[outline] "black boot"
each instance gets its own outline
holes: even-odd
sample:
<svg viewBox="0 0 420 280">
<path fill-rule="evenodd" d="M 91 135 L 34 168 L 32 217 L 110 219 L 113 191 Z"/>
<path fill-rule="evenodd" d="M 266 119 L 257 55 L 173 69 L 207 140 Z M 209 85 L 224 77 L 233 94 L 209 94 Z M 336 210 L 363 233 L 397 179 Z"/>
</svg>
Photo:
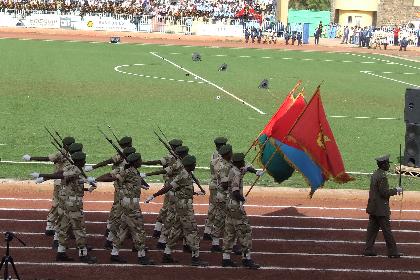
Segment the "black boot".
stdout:
<svg viewBox="0 0 420 280">
<path fill-rule="evenodd" d="M 145 257 L 138 257 L 138 263 L 142 265 L 155 265 L 155 262 L 147 257 L 148 256 L 143 256 Z"/>
<path fill-rule="evenodd" d="M 156 248 L 160 250 L 164 250 L 166 246 L 166 243 L 158 242 L 156 246 Z"/>
<path fill-rule="evenodd" d="M 186 244 L 184 244 L 183 247 L 183 252 L 187 253 L 191 253 L 192 251 L 190 247 Z"/>
<path fill-rule="evenodd" d="M 54 236 L 55 234 L 55 230 L 45 230 L 45 235 L 48 236 Z"/>
<path fill-rule="evenodd" d="M 222 252 L 223 250 L 220 245 L 212 245 L 211 250 L 211 252 L 215 253 L 216 252 Z"/>
<path fill-rule="evenodd" d="M 167 263 L 165 264 L 171 263 L 175 263 L 175 262 L 171 255 L 169 254 L 163 254 L 162 264 L 163 263 Z"/>
<path fill-rule="evenodd" d="M 57 249 L 59 245 L 59 241 L 57 240 L 53 240 L 52 247 L 53 250 L 56 250 Z"/>
<path fill-rule="evenodd" d="M 241 246 L 236 244 L 236 245 L 233 246 L 232 252 L 236 255 L 242 255 L 242 251 Z"/>
<path fill-rule="evenodd" d="M 203 238 L 203 240 L 206 240 L 211 241 L 212 239 L 212 238 L 211 234 L 207 233 L 204 233 Z"/>
<path fill-rule="evenodd" d="M 107 227 L 104 235 L 106 237 L 108 237 L 110 231 Z"/>
<path fill-rule="evenodd" d="M 127 261 L 119 256 L 120 255 L 111 255 L 110 260 L 112 261 L 110 262 L 117 263 L 127 263 Z"/>
<path fill-rule="evenodd" d="M 80 261 L 84 263 L 93 264 L 97 263 L 97 258 L 93 256 L 91 256 L 88 254 L 84 256 L 81 256 L 79 257 Z"/>
<path fill-rule="evenodd" d="M 113 245 L 112 241 L 108 240 L 107 239 L 104 245 L 104 249 L 108 250 L 112 250 L 113 246 Z"/>
<path fill-rule="evenodd" d="M 158 239 L 160 237 L 161 233 L 161 231 L 154 230 L 153 234 L 153 238 Z"/>
<path fill-rule="evenodd" d="M 208 262 L 203 261 L 198 258 L 200 257 L 192 257 L 191 264 L 193 266 L 197 266 L 204 267 L 208 266 Z"/>
<path fill-rule="evenodd" d="M 86 248 L 88 252 L 93 251 L 93 246 L 91 246 L 87 244 L 86 243 Z"/>
<path fill-rule="evenodd" d="M 256 264 L 252 259 L 243 259 L 242 262 L 243 266 L 247 267 L 251 269 L 256 269 L 260 268 L 260 265 Z"/>
<path fill-rule="evenodd" d="M 223 259 L 222 262 L 222 267 L 237 267 L 237 264 L 235 263 L 230 259 Z"/>
<path fill-rule="evenodd" d="M 70 262 L 74 261 L 74 259 L 70 257 L 68 257 L 68 255 L 64 252 L 58 252 L 56 256 L 56 261 L 65 262 Z"/>
</svg>

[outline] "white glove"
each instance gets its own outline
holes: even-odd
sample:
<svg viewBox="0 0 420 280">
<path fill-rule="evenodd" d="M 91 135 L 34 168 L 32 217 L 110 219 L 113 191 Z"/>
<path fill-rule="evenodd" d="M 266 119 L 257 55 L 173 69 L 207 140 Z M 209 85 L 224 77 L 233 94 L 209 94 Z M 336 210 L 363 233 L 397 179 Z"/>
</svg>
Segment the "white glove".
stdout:
<svg viewBox="0 0 420 280">
<path fill-rule="evenodd" d="M 155 197 L 152 195 L 150 195 L 145 201 L 145 203 L 148 203 L 152 201 Z"/>
<path fill-rule="evenodd" d="M 148 190 L 150 187 L 151 186 L 143 185 L 140 187 L 146 190 Z"/>
<path fill-rule="evenodd" d="M 144 179 L 145 178 L 148 176 L 144 173 L 140 173 L 140 177 Z"/>
<path fill-rule="evenodd" d="M 204 196 L 205 194 L 205 192 L 201 191 L 197 192 L 197 195 L 200 196 Z"/>
<path fill-rule="evenodd" d="M 83 168 L 85 172 L 89 172 L 93 170 L 93 167 L 91 166 L 86 166 Z"/>
<path fill-rule="evenodd" d="M 93 177 L 89 177 L 88 176 L 87 181 L 89 184 L 93 184 L 96 183 L 96 179 Z"/>
<path fill-rule="evenodd" d="M 397 190 L 397 194 L 400 195 L 403 193 L 403 188 L 401 187 L 397 187 L 396 190 Z"/>
<path fill-rule="evenodd" d="M 34 173 L 29 174 L 31 175 L 33 179 L 37 179 L 39 177 L 40 173 L 32 172 Z"/>
<path fill-rule="evenodd" d="M 26 154 L 21 158 L 26 161 L 30 161 L 31 160 L 31 156 L 27 154 Z"/>
<path fill-rule="evenodd" d="M 256 173 L 256 176 L 260 177 L 264 175 L 262 174 L 266 173 L 262 170 L 258 170 Z"/>
<path fill-rule="evenodd" d="M 43 183 L 44 182 L 44 178 L 42 177 L 38 177 L 37 179 L 36 177 L 35 183 L 38 184 Z"/>
</svg>

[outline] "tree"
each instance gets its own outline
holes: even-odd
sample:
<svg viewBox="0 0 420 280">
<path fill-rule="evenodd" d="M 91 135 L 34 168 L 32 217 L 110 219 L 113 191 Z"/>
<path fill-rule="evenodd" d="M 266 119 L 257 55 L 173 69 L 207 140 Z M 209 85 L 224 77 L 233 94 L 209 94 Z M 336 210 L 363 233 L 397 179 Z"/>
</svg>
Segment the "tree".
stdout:
<svg viewBox="0 0 420 280">
<path fill-rule="evenodd" d="M 289 7 L 290 9 L 303 10 L 318 10 L 316 11 L 330 10 L 331 8 L 331 4 L 330 0 L 290 0 L 289 3 Z"/>
</svg>

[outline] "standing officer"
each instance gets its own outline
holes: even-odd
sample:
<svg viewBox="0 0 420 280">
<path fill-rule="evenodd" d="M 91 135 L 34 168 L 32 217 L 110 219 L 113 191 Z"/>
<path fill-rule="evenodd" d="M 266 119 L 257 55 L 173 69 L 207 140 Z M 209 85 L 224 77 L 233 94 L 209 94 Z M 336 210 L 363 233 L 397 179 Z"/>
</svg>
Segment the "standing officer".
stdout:
<svg viewBox="0 0 420 280">
<path fill-rule="evenodd" d="M 369 198 L 366 211 L 369 215 L 369 222 L 367 230 L 366 245 L 363 255 L 366 256 L 376 256 L 377 254 L 373 248 L 380 227 L 382 230 L 388 251 L 388 258 L 398 258 L 402 255 L 398 251 L 394 238 L 391 231 L 390 218 L 391 211 L 389 205 L 389 197 L 402 194 L 403 190 L 401 187 L 390 189 L 386 175 L 386 171 L 390 169 L 389 155 L 376 158 L 378 168 L 371 177 L 370 189 L 369 194 Z"/>
<path fill-rule="evenodd" d="M 209 200 L 209 205 L 208 216 L 205 222 L 205 226 L 203 240 L 212 240 L 211 232 L 213 228 L 215 216 L 214 217 L 215 205 L 215 199 L 217 192 L 217 188 L 218 184 L 217 179 L 217 175 L 215 170 L 215 166 L 219 163 L 218 162 L 221 158 L 219 152 L 221 147 L 227 143 L 228 139 L 224 137 L 218 137 L 213 141 L 216 146 L 216 150 L 213 154 L 211 158 L 210 165 L 211 179 L 209 185 L 209 193 L 210 191 Z"/>
</svg>

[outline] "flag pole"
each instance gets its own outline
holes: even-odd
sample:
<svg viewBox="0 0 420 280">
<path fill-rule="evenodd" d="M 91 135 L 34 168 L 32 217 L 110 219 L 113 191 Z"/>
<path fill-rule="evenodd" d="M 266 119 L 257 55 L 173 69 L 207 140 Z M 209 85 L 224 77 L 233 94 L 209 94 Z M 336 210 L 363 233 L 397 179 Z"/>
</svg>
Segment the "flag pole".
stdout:
<svg viewBox="0 0 420 280">
<path fill-rule="evenodd" d="M 274 156 L 277 152 L 278 151 L 273 151 L 273 152 L 271 156 L 267 162 L 264 166 L 263 170 L 264 172 L 267 168 L 267 167 L 271 162 L 274 157 Z M 250 188 L 246 194 L 245 197 L 247 197 L 250 192 L 258 181 L 259 180 L 261 176 L 257 176 L 257 177 L 254 181 Z"/>
</svg>

